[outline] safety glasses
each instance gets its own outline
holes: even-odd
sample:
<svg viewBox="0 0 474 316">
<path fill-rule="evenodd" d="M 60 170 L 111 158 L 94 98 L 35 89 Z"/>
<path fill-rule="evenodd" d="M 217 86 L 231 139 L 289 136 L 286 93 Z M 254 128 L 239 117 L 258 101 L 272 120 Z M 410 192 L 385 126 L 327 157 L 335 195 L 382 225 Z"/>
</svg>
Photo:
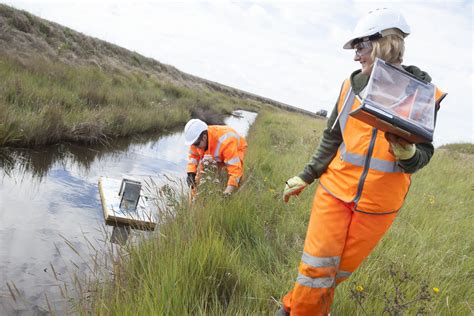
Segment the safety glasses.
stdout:
<svg viewBox="0 0 474 316">
<path fill-rule="evenodd" d="M 372 50 L 373 46 L 371 41 L 363 41 L 354 45 L 355 52 L 356 56 L 360 57 L 369 54 Z"/>
</svg>

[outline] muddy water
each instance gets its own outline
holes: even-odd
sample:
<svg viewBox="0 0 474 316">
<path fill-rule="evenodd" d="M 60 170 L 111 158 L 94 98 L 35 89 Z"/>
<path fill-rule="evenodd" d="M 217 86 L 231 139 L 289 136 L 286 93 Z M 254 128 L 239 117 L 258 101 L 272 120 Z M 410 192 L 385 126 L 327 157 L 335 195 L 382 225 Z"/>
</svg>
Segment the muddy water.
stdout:
<svg viewBox="0 0 474 316">
<path fill-rule="evenodd" d="M 51 305 L 62 305 L 70 295 L 60 293 L 57 279 L 68 284 L 75 273 L 87 272 L 87 265 L 91 264 L 88 254 L 91 250 L 87 241 L 107 247 L 107 236 L 113 228 L 105 226 L 97 186 L 99 175 L 114 178 L 131 177 L 143 180 L 152 179 L 160 185 L 166 181 L 166 176 L 184 179 L 188 148 L 184 144 L 184 137 L 180 131 L 166 136 L 149 136 L 117 141 L 106 146 L 89 146 L 59 145 L 48 149 L 10 152 L 0 159 L 2 164 L 0 175 L 0 315 L 15 313 L 22 314 L 44 314 L 48 309 L 45 297 L 50 301 Z M 256 116 L 254 112 L 238 111 L 241 117 L 229 117 L 225 123 L 235 128 L 240 134 L 245 135 Z M 15 297 L 13 301 L 11 291 Z"/>
</svg>

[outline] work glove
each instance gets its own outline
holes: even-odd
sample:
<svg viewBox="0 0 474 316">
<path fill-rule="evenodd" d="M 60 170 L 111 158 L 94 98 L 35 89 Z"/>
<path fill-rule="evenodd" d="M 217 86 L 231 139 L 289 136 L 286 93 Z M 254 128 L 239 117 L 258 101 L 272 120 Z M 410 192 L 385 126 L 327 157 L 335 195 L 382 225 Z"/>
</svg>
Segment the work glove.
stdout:
<svg viewBox="0 0 474 316">
<path fill-rule="evenodd" d="M 196 184 L 195 182 L 196 174 L 196 173 L 189 172 L 188 174 L 187 172 L 187 176 L 186 181 L 189 187 L 194 188 Z"/>
<path fill-rule="evenodd" d="M 398 160 L 407 160 L 411 158 L 415 155 L 416 151 L 416 147 L 414 144 L 410 144 L 404 145 L 397 143 L 391 143 L 391 146 L 393 153 Z"/>
<path fill-rule="evenodd" d="M 414 144 L 410 143 L 406 140 L 394 134 L 386 132 L 385 134 L 385 138 L 389 141 L 390 145 L 391 152 L 393 153 L 398 160 L 407 160 L 411 158 L 415 155 L 416 151 L 416 147 Z"/>
<path fill-rule="evenodd" d="M 229 197 L 236 189 L 236 187 L 234 186 L 228 185 L 223 193 L 225 197 Z"/>
<path fill-rule="evenodd" d="M 287 180 L 286 183 L 283 193 L 283 198 L 286 204 L 289 200 L 290 196 L 294 195 L 298 196 L 304 189 L 308 184 L 298 176 L 296 176 Z"/>
</svg>

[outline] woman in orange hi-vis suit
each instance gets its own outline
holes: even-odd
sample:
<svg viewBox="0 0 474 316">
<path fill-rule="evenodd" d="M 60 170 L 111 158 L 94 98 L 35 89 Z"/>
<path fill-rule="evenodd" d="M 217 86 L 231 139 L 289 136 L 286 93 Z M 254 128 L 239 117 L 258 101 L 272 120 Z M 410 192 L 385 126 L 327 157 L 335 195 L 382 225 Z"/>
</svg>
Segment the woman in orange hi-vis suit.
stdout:
<svg viewBox="0 0 474 316">
<path fill-rule="evenodd" d="M 402 14 L 390 9 L 379 9 L 370 12 L 358 22 L 352 38 L 343 47 L 347 49 L 355 49 L 355 61 L 360 62 L 361 69 L 354 72 L 343 84 L 335 107 L 329 119 L 320 144 L 311 160 L 299 175 L 287 180 L 283 195 L 286 203 L 292 195 L 297 195 L 317 178 L 321 180 L 316 190 L 299 270 L 293 289 L 283 297 L 283 306 L 276 315 L 328 315 L 332 303 L 335 286 L 349 277 L 369 254 L 391 225 L 403 203 L 410 185 L 410 175 L 426 165 L 432 156 L 435 147 L 430 143 L 412 144 L 394 135 L 383 132 L 350 116 L 349 112 L 361 105 L 360 96 L 366 87 L 376 56 L 424 81 L 431 81 L 429 75 L 414 66 L 402 66 L 404 39 L 411 31 Z M 435 97 L 437 110 L 445 95 L 437 88 Z"/>
<path fill-rule="evenodd" d="M 226 167 L 229 178 L 227 184 L 224 194 L 229 195 L 233 193 L 239 185 L 243 174 L 243 165 L 244 157 L 247 146 L 245 138 L 237 133 L 233 128 L 227 126 L 217 125 L 208 125 L 204 122 L 198 119 L 191 119 L 186 125 L 184 130 L 185 138 L 185 144 L 190 146 L 188 158 L 187 172 L 188 174 L 187 181 L 190 186 L 194 186 L 199 162 L 205 157 L 209 157 L 218 163 L 223 163 Z"/>
</svg>

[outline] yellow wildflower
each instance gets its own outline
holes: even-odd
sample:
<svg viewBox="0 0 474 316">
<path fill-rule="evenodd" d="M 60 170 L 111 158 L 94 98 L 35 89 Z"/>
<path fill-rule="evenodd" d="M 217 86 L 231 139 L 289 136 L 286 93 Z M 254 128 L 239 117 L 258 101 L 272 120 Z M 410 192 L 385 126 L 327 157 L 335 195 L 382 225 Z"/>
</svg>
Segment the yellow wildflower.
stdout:
<svg viewBox="0 0 474 316">
<path fill-rule="evenodd" d="M 435 288 L 434 286 L 433 291 L 435 294 L 439 293 L 440 289 L 436 287 Z"/>
<path fill-rule="evenodd" d="M 356 291 L 359 292 L 363 292 L 364 290 L 363 286 L 359 285 L 357 286 L 356 287 Z"/>
<path fill-rule="evenodd" d="M 434 205 L 435 201 L 435 198 L 432 194 L 429 198 L 429 203 L 432 205 Z"/>
</svg>

